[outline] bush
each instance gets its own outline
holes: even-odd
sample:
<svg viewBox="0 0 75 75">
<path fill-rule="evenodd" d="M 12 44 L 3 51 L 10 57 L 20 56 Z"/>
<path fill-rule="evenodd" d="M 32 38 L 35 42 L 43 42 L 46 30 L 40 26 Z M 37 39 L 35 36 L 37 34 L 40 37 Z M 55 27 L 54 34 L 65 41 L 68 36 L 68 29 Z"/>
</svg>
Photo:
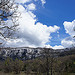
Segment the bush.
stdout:
<svg viewBox="0 0 75 75">
<path fill-rule="evenodd" d="M 7 58 L 4 63 L 3 70 L 4 72 L 8 73 L 13 71 L 13 60 L 9 58 Z"/>
<path fill-rule="evenodd" d="M 23 61 L 16 59 L 15 59 L 13 63 L 13 71 L 17 74 L 19 74 L 22 70 L 24 65 Z"/>
</svg>

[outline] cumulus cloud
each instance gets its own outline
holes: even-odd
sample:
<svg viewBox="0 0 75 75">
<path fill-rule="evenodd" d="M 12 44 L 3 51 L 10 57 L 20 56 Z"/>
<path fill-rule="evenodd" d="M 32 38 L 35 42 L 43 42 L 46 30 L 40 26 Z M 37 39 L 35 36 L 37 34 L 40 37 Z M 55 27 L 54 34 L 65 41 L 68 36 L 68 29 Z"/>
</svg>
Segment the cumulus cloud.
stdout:
<svg viewBox="0 0 75 75">
<path fill-rule="evenodd" d="M 5 46 L 17 47 L 32 46 L 37 47 L 38 46 L 42 46 L 40 47 L 45 46 L 46 43 L 50 41 L 51 37 L 50 34 L 59 30 L 61 28 L 57 26 L 56 25 L 52 26 L 43 25 L 42 23 L 38 22 L 36 24 L 37 18 L 36 20 L 36 15 L 32 13 L 33 12 L 29 10 L 34 10 L 36 5 L 35 5 L 32 3 L 30 3 L 27 8 L 29 8 L 28 12 L 22 5 L 19 5 L 19 9 L 18 10 L 21 14 L 20 18 L 19 19 L 19 24 L 18 29 L 19 27 L 19 32 L 16 32 L 15 36 L 19 36 L 19 38 L 17 39 L 12 39 L 8 40 Z"/>
<path fill-rule="evenodd" d="M 46 48 L 54 48 L 52 46 L 48 44 L 48 45 L 43 46 Z"/>
<path fill-rule="evenodd" d="M 29 2 L 30 3 L 32 1 L 36 1 L 34 2 L 40 1 L 41 1 L 41 2 L 43 6 L 46 2 L 46 0 L 15 0 L 15 2 L 21 4 L 21 3 L 25 3 Z"/>
<path fill-rule="evenodd" d="M 63 24 L 66 31 L 66 33 L 67 33 L 71 36 L 75 36 L 75 20 L 71 21 L 73 22 L 69 22 L 65 21 Z"/>
<path fill-rule="evenodd" d="M 51 45 L 45 45 L 46 48 L 50 48 L 57 49 L 63 49 L 65 48 L 61 45 L 56 46 L 58 45 L 56 45 L 52 47 Z"/>
<path fill-rule="evenodd" d="M 15 0 L 16 3 L 26 3 L 32 1 L 30 0 Z"/>
<path fill-rule="evenodd" d="M 69 22 L 65 21 L 63 24 L 66 31 L 66 33 L 67 33 L 71 36 L 67 37 L 61 41 L 61 44 L 66 48 L 71 47 L 75 47 L 75 36 L 74 38 L 75 34 L 75 20 L 71 21 L 73 22 Z"/>
<path fill-rule="evenodd" d="M 26 6 L 28 10 L 35 10 L 36 9 L 36 5 L 32 3 L 30 4 L 27 6 Z"/>
<path fill-rule="evenodd" d="M 64 49 L 64 46 L 60 45 L 55 45 L 55 46 L 51 48 L 55 49 Z"/>
<path fill-rule="evenodd" d="M 66 37 L 68 38 L 63 39 L 61 42 L 62 45 L 66 48 L 71 47 L 75 47 L 75 38 L 71 37 Z"/>
<path fill-rule="evenodd" d="M 65 32 L 71 36 L 67 37 L 61 41 L 61 45 L 57 46 L 56 44 L 54 47 L 51 48 L 56 49 L 61 49 L 66 48 L 75 47 L 75 20 L 71 21 L 73 22 L 68 22 L 66 21 L 63 23 L 65 31 L 67 31 Z"/>
<path fill-rule="evenodd" d="M 43 6 L 45 3 L 47 2 L 45 0 L 41 0 Z"/>
</svg>

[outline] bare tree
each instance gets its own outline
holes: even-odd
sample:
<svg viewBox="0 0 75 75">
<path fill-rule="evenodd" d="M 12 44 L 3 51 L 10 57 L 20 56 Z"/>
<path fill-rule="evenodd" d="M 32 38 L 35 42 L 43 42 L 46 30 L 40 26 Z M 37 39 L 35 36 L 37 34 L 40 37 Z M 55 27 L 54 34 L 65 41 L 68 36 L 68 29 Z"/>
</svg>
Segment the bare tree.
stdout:
<svg viewBox="0 0 75 75">
<path fill-rule="evenodd" d="M 17 29 L 18 24 L 19 26 L 18 19 L 20 14 L 18 11 L 17 13 L 18 5 L 19 4 L 15 3 L 15 0 L 0 0 L 0 39 L 12 38 L 12 36 L 15 32 Z M 1 41 L 0 44 L 2 44 Z"/>
<path fill-rule="evenodd" d="M 46 70 L 47 75 L 53 75 L 53 67 L 54 55 L 54 50 L 50 48 L 44 48 L 41 53 L 43 54 L 41 55 L 45 58 Z M 50 72 L 50 73 L 49 74 L 49 72 Z"/>
</svg>

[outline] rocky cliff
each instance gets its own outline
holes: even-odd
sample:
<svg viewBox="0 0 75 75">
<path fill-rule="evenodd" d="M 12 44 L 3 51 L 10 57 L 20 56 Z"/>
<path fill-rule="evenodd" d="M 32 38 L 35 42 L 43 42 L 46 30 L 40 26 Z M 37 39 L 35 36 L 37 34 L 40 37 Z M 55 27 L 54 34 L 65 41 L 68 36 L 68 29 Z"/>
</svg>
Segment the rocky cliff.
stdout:
<svg viewBox="0 0 75 75">
<path fill-rule="evenodd" d="M 34 57 L 39 57 L 40 55 L 40 50 L 42 50 L 42 48 L 33 48 L 25 47 L 22 47 L 18 48 L 1 48 L 0 51 L 0 60 L 4 60 L 8 57 L 15 59 L 17 58 L 20 59 L 24 60 L 31 59 L 36 58 Z"/>
<path fill-rule="evenodd" d="M 10 48 L 0 48 L 0 60 L 4 60 L 9 57 L 13 59 L 17 59 L 16 58 L 23 60 L 34 59 L 37 57 L 41 56 L 40 51 L 41 51 L 45 48 L 36 48 L 24 47 L 12 48 L 8 47 Z M 60 49 L 54 50 L 52 49 L 54 53 L 54 56 L 62 56 L 68 55 L 75 54 L 75 48 L 68 48 L 64 49 Z M 51 49 L 50 47 L 49 49 Z M 57 55 L 57 54 L 58 54 L 59 55 Z"/>
</svg>

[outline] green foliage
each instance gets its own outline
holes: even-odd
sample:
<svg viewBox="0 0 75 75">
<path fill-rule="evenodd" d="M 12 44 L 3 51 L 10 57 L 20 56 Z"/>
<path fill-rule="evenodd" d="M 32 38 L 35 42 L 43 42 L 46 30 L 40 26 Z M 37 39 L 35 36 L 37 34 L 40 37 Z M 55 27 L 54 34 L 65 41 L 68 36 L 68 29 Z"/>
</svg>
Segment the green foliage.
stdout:
<svg viewBox="0 0 75 75">
<path fill-rule="evenodd" d="M 25 72 L 25 75 L 27 74 L 32 75 L 48 75 L 46 74 L 47 72 L 47 65 L 46 58 L 35 58 L 37 59 L 23 61 L 18 59 L 13 60 L 10 58 L 8 58 L 4 61 L 0 61 L 0 71 L 2 71 L 6 73 L 13 73 L 18 74 L 23 72 L 24 74 Z M 54 58 L 52 64 L 52 72 L 53 74 L 51 75 L 71 75 L 73 72 L 75 75 L 75 55 L 68 55 L 70 56 L 58 57 Z M 49 65 L 49 74 L 51 74 L 51 63 L 47 64 Z M 48 58 L 49 62 L 51 62 L 51 58 Z"/>
<path fill-rule="evenodd" d="M 21 70 L 22 72 L 23 66 L 24 66 L 23 61 L 16 59 L 15 59 L 13 63 L 13 70 L 16 74 L 20 73 Z"/>
<path fill-rule="evenodd" d="M 56 71 L 61 72 L 74 73 L 75 73 L 75 55 L 70 55 L 68 56 L 60 57 L 56 60 L 59 60 L 54 64 L 56 65 L 55 70 Z"/>
<path fill-rule="evenodd" d="M 4 68 L 2 68 L 4 72 L 9 73 L 9 72 L 13 72 L 17 74 L 21 72 L 19 71 L 22 71 L 24 65 L 22 64 L 24 64 L 23 61 L 17 59 L 13 60 L 11 58 L 7 58 L 4 62 L 3 67 Z"/>
<path fill-rule="evenodd" d="M 4 72 L 9 73 L 7 72 L 12 72 L 13 66 L 13 60 L 9 58 L 7 58 L 4 63 L 3 70 Z"/>
</svg>

